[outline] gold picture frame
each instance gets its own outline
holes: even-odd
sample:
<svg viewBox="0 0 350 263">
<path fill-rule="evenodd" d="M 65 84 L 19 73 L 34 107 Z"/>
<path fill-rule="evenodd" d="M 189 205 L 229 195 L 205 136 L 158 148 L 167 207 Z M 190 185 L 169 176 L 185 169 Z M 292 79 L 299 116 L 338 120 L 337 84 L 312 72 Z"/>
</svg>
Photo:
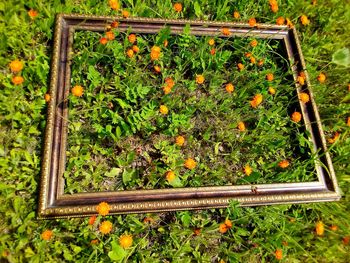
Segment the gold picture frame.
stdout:
<svg viewBox="0 0 350 263">
<path fill-rule="evenodd" d="M 51 100 L 48 106 L 47 121 L 42 162 L 41 181 L 38 214 L 39 218 L 57 218 L 87 216 L 96 214 L 96 205 L 103 201 L 108 202 L 111 208 L 111 214 L 153 212 L 226 207 L 231 200 L 236 200 L 243 206 L 269 205 L 273 204 L 333 201 L 340 199 L 340 192 L 329 153 L 328 153 L 319 115 L 313 96 L 309 79 L 295 28 L 266 24 L 257 24 L 254 28 L 244 23 L 158 19 L 144 18 L 131 18 L 59 14 L 56 19 L 51 70 L 50 89 Z M 306 76 L 306 88 L 310 96 L 310 103 L 300 105 L 306 130 L 310 132 L 310 140 L 313 144 L 315 152 L 319 153 L 318 161 L 315 165 L 317 173 L 317 181 L 311 182 L 285 183 L 266 184 L 201 187 L 142 190 L 64 194 L 64 184 L 63 175 L 65 168 L 65 155 L 67 136 L 67 128 L 65 116 L 68 116 L 66 98 L 70 83 L 70 62 L 74 30 L 104 31 L 107 25 L 115 20 L 119 22 L 119 30 L 125 31 L 131 27 L 134 33 L 156 33 L 166 25 L 170 28 L 172 34 L 182 33 L 185 26 L 190 24 L 191 34 L 202 36 L 213 36 L 220 35 L 223 27 L 229 28 L 232 37 L 251 37 L 278 39 L 283 41 L 287 56 L 292 66 L 293 75 L 295 82 L 300 71 L 304 71 Z M 300 87 L 296 83 L 296 90 L 300 93 Z"/>
</svg>

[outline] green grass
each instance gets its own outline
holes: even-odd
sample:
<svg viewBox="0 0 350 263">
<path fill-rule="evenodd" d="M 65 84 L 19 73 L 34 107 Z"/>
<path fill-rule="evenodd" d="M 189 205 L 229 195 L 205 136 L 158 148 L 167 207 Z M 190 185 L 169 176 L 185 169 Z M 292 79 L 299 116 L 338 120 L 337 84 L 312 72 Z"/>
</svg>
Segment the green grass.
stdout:
<svg viewBox="0 0 350 263">
<path fill-rule="evenodd" d="M 183 1 L 184 10 L 179 14 L 173 11 L 171 1 L 123 1 L 120 5 L 131 12 L 132 16 L 233 21 L 232 14 L 234 10 L 239 10 L 243 22 L 254 16 L 260 22 L 274 23 L 278 16 L 290 17 L 299 32 L 309 75 L 327 139 L 339 131 L 340 139 L 329 147 L 343 196 L 341 202 L 298 205 L 285 205 L 251 208 L 240 208 L 234 203 L 227 209 L 162 213 L 149 215 L 155 220 L 150 224 L 143 223 L 144 215 L 106 216 L 113 224 L 112 234 L 101 235 L 98 230 L 100 219 L 91 227 L 86 218 L 39 221 L 35 219 L 40 171 L 41 146 L 45 124 L 46 103 L 43 98 L 48 89 L 54 18 L 59 12 L 106 15 L 119 14 L 108 7 L 108 1 L 19 1 L 0 2 L 0 81 L 0 224 L 0 242 L 1 262 L 58 262 L 62 261 L 103 262 L 119 257 L 128 262 L 217 262 L 222 259 L 228 262 L 275 262 L 274 250 L 282 248 L 285 262 L 347 262 L 350 255 L 350 247 L 342 242 L 343 237 L 350 235 L 349 223 L 350 139 L 346 120 L 350 113 L 348 85 L 350 81 L 349 69 L 332 62 L 333 53 L 347 46 L 350 17 L 350 5 L 339 1 L 317 1 L 316 6 L 309 2 L 295 1 L 279 2 L 279 11 L 275 14 L 270 11 L 267 1 L 242 1 L 236 4 L 225 1 Z M 243 164 L 250 163 L 257 175 L 250 183 L 312 180 L 312 168 L 308 168 L 307 162 L 292 152 L 300 152 L 300 147 L 295 148 L 305 135 L 300 126 L 290 122 L 289 115 L 297 106 L 297 99 L 287 73 L 282 68 L 287 66 L 271 50 L 278 48 L 274 42 L 259 40 L 259 45 L 253 51 L 249 45 L 250 39 L 216 39 L 217 54 L 211 57 L 206 38 L 195 38 L 187 36 L 172 37 L 159 63 L 163 63 L 163 74 L 155 74 L 149 66 L 149 49 L 157 40 L 157 35 L 145 35 L 139 45 L 141 50 L 137 58 L 128 59 L 123 52 L 112 52 L 128 48 L 124 33 L 119 35 L 120 41 L 113 41 L 102 47 L 98 43 L 99 33 L 78 32 L 75 36 L 74 47 L 77 52 L 73 59 L 72 85 L 83 85 L 86 93 L 80 98 L 69 96 L 70 104 L 67 169 L 67 192 L 119 189 L 177 187 L 166 182 L 163 174 L 169 169 L 175 170 L 182 184 L 186 186 L 245 183 L 242 171 Z M 135 150 L 135 142 L 154 153 L 155 171 L 149 181 L 141 180 L 133 166 L 134 161 L 142 162 L 144 157 L 127 155 Z M 12 75 L 7 64 L 17 58 L 24 62 L 22 75 L 26 81 L 21 85 L 16 86 L 11 83 Z M 266 62 L 262 68 L 250 65 L 244 56 L 244 52 L 252 52 L 257 58 L 266 56 Z M 127 119 L 131 111 L 140 113 L 146 104 L 151 109 L 146 122 Z M 175 79 L 174 93 L 164 96 L 161 89 L 165 78 L 170 75 Z M 118 237 L 124 233 L 133 235 L 133 246 L 123 251 L 118 244 Z M 272 69 L 275 76 L 276 96 L 267 94 L 268 83 L 263 78 Z M 111 167 L 133 172 L 131 179 L 115 181 Z M 189 172 L 182 167 L 183 159 L 193 154 L 198 163 L 196 170 Z M 263 104 L 252 112 L 249 101 L 258 91 L 264 95 Z M 287 172 L 275 168 L 282 157 L 293 161 Z M 219 233 L 218 227 L 228 217 L 234 226 L 225 234 Z M 174 146 L 174 137 L 179 134 L 186 136 L 187 145 L 181 148 Z M 322 237 L 315 235 L 315 225 L 319 220 L 325 224 L 325 233 Z M 53 230 L 55 236 L 49 241 L 43 241 L 40 236 L 45 229 Z M 199 114 L 194 113 L 197 108 L 217 124 L 208 126 Z M 194 75 L 205 74 L 207 82 L 201 86 L 194 83 Z M 165 103 L 170 110 L 166 118 L 158 113 L 158 106 Z M 247 131 L 242 134 L 235 128 L 239 120 L 247 122 Z M 297 18 L 306 13 L 312 23 L 303 27 Z M 237 89 L 231 94 L 226 93 L 223 87 L 230 80 Z M 38 10 L 40 15 L 33 21 L 28 16 L 29 7 Z M 93 171 L 95 176 L 86 184 L 75 185 L 73 178 L 85 181 Z M 323 71 L 328 78 L 324 84 L 317 82 L 317 75 Z M 244 73 L 236 70 L 235 64 L 242 61 L 247 65 Z M 139 93 L 127 94 L 128 87 L 134 87 Z M 137 89 L 136 83 L 142 83 L 148 91 Z M 186 105 L 179 104 L 180 96 L 186 96 Z M 250 151 L 240 153 L 238 146 L 243 145 Z M 195 228 L 201 228 L 200 236 L 192 235 Z M 118 98 L 131 106 L 123 109 Z M 282 135 L 289 140 L 274 144 Z M 173 157 L 164 161 L 159 153 Z M 330 225 L 338 225 L 337 232 L 330 229 Z M 89 244 L 92 239 L 98 239 L 98 245 Z M 234 176 L 221 176 L 228 171 Z M 122 126 L 122 121 L 129 126 L 129 130 Z M 107 172 L 112 172 L 111 178 L 106 178 Z M 172 59 L 175 51 L 179 59 Z M 178 117 L 178 124 L 174 123 L 174 117 Z M 112 122 L 111 130 L 105 126 Z M 120 116 L 113 116 L 117 109 Z M 201 59 L 208 63 L 202 66 Z M 168 64 L 175 65 L 166 70 Z M 117 149 L 121 155 L 113 154 Z M 219 123 L 224 129 L 217 129 Z M 125 68 L 130 74 L 124 75 Z M 174 48 L 186 44 L 183 48 Z"/>
</svg>

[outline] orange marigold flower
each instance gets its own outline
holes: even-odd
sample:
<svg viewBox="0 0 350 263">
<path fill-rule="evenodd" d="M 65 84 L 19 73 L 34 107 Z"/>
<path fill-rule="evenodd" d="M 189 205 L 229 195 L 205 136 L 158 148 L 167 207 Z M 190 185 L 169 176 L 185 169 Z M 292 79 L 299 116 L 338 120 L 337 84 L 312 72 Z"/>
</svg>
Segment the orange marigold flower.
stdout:
<svg viewBox="0 0 350 263">
<path fill-rule="evenodd" d="M 286 24 L 289 28 L 293 28 L 294 26 L 294 25 L 290 19 L 288 18 L 286 18 Z"/>
<path fill-rule="evenodd" d="M 151 49 L 151 51 L 157 52 L 161 52 L 161 48 L 158 46 L 153 46 Z"/>
<path fill-rule="evenodd" d="M 245 175 L 249 176 L 252 172 L 253 171 L 250 165 L 248 164 L 244 166 L 243 171 Z"/>
<path fill-rule="evenodd" d="M 288 167 L 290 164 L 288 160 L 283 160 L 279 162 L 278 165 L 279 167 L 284 169 Z"/>
<path fill-rule="evenodd" d="M 161 67 L 157 65 L 156 66 L 155 64 L 154 69 L 157 73 L 160 73 L 161 71 Z"/>
<path fill-rule="evenodd" d="M 136 53 L 140 52 L 139 51 L 139 47 L 137 45 L 133 45 L 132 48 L 132 50 Z"/>
<path fill-rule="evenodd" d="M 304 25 L 305 26 L 310 24 L 310 22 L 307 16 L 305 15 L 301 15 L 300 18 L 300 20 L 303 26 Z"/>
<path fill-rule="evenodd" d="M 326 79 L 326 75 L 324 73 L 320 73 L 318 77 L 317 78 L 320 83 L 324 83 Z"/>
<path fill-rule="evenodd" d="M 257 22 L 255 18 L 250 18 L 248 21 L 249 25 L 252 27 L 256 26 Z"/>
<path fill-rule="evenodd" d="M 46 230 L 42 232 L 41 237 L 42 239 L 46 241 L 50 240 L 53 236 L 53 231 L 51 230 Z"/>
<path fill-rule="evenodd" d="M 234 91 L 234 87 L 232 83 L 229 83 L 225 85 L 225 88 L 228 93 L 232 93 Z"/>
<path fill-rule="evenodd" d="M 221 31 L 223 35 L 228 36 L 231 34 L 230 29 L 228 28 L 222 28 Z"/>
<path fill-rule="evenodd" d="M 229 229 L 226 225 L 227 224 L 223 223 L 219 225 L 219 232 L 223 234 L 227 232 Z"/>
<path fill-rule="evenodd" d="M 258 45 L 258 41 L 255 39 L 251 41 L 250 44 L 252 47 L 256 47 Z"/>
<path fill-rule="evenodd" d="M 264 60 L 262 59 L 258 61 L 258 66 L 263 66 L 264 62 Z"/>
<path fill-rule="evenodd" d="M 288 246 L 288 242 L 286 241 L 282 241 L 282 245 L 284 246 Z"/>
<path fill-rule="evenodd" d="M 166 179 L 168 182 L 172 182 L 176 177 L 175 173 L 173 171 L 170 171 L 166 172 L 166 176 L 165 174 Z"/>
<path fill-rule="evenodd" d="M 269 5 L 278 5 L 277 1 L 275 0 L 269 0 Z"/>
<path fill-rule="evenodd" d="M 316 223 L 316 225 L 315 230 L 317 235 L 322 236 L 324 233 L 324 225 L 322 221 L 320 221 Z"/>
<path fill-rule="evenodd" d="M 268 92 L 270 93 L 268 94 L 275 95 L 276 91 L 273 87 L 269 87 Z"/>
<path fill-rule="evenodd" d="M 24 78 L 21 76 L 15 76 L 13 77 L 12 78 L 12 83 L 15 85 L 19 85 L 23 83 L 24 82 Z"/>
<path fill-rule="evenodd" d="M 51 98 L 50 94 L 46 93 L 44 96 L 44 98 L 47 103 L 50 102 Z"/>
<path fill-rule="evenodd" d="M 276 20 L 276 24 L 279 25 L 283 25 L 285 22 L 285 18 L 283 17 L 278 17 Z"/>
<path fill-rule="evenodd" d="M 166 47 L 168 46 L 168 40 L 164 40 L 163 44 L 165 48 Z"/>
<path fill-rule="evenodd" d="M 350 126 L 350 115 L 347 119 L 347 126 Z"/>
<path fill-rule="evenodd" d="M 214 49 L 213 47 L 210 51 L 211 55 L 215 55 L 216 51 L 215 47 Z"/>
<path fill-rule="evenodd" d="M 74 96 L 81 97 L 83 94 L 84 90 L 82 86 L 78 85 L 74 86 L 71 90 L 71 91 Z"/>
<path fill-rule="evenodd" d="M 131 58 L 134 56 L 134 52 L 133 49 L 128 49 L 126 54 L 127 54 L 128 57 Z"/>
<path fill-rule="evenodd" d="M 169 86 L 167 85 L 163 87 L 163 91 L 166 96 L 168 94 L 171 93 L 172 88 Z"/>
<path fill-rule="evenodd" d="M 278 9 L 278 4 L 272 4 L 274 5 L 270 5 L 271 10 L 274 14 L 275 13 L 277 12 L 279 8 Z"/>
<path fill-rule="evenodd" d="M 117 0 L 109 0 L 109 4 L 110 8 L 114 10 L 118 10 L 119 8 L 119 1 Z"/>
<path fill-rule="evenodd" d="M 155 220 L 151 217 L 146 217 L 143 219 L 143 223 L 148 224 L 146 223 L 152 224 L 154 221 Z"/>
<path fill-rule="evenodd" d="M 103 234 L 107 234 L 111 232 L 112 230 L 113 224 L 109 221 L 103 221 L 100 226 L 99 229 L 99 231 Z"/>
<path fill-rule="evenodd" d="M 95 216 L 97 215 L 94 215 L 90 217 L 88 221 L 88 223 L 89 225 L 93 225 L 95 222 L 97 217 Z"/>
<path fill-rule="evenodd" d="M 305 77 L 300 75 L 297 77 L 297 81 L 300 85 L 304 85 L 305 83 Z"/>
<path fill-rule="evenodd" d="M 233 16 L 235 19 L 239 19 L 240 17 L 240 13 L 238 11 L 234 11 Z"/>
<path fill-rule="evenodd" d="M 277 260 L 281 260 L 283 257 L 283 253 L 282 249 L 276 249 L 275 253 L 275 257 Z"/>
<path fill-rule="evenodd" d="M 229 219 L 225 219 L 224 224 L 228 227 L 226 228 L 230 228 L 228 229 L 232 228 L 233 224 L 232 223 Z"/>
<path fill-rule="evenodd" d="M 336 132 L 334 136 L 332 137 L 334 138 L 329 138 L 328 141 L 331 145 L 332 144 L 336 142 L 340 136 L 340 133 L 338 132 Z"/>
<path fill-rule="evenodd" d="M 109 40 L 114 40 L 115 38 L 115 36 L 113 32 L 111 31 L 107 31 L 106 34 L 106 38 Z"/>
<path fill-rule="evenodd" d="M 246 54 L 245 52 L 245 57 L 249 58 L 253 55 L 249 52 L 247 52 Z"/>
<path fill-rule="evenodd" d="M 203 84 L 205 80 L 205 77 L 202 75 L 196 75 L 196 83 L 199 84 Z"/>
<path fill-rule="evenodd" d="M 119 237 L 119 243 L 121 247 L 125 249 L 131 247 L 133 242 L 133 240 L 132 235 L 131 235 L 124 234 Z"/>
<path fill-rule="evenodd" d="M 38 11 L 34 10 L 35 9 L 31 9 L 28 11 L 28 15 L 29 15 L 31 19 L 35 19 L 38 15 Z"/>
<path fill-rule="evenodd" d="M 7 250 L 3 250 L 2 255 L 4 257 L 8 257 L 10 254 L 11 253 Z"/>
<path fill-rule="evenodd" d="M 299 95 L 299 100 L 304 103 L 306 103 L 310 101 L 310 98 L 308 94 L 304 92 L 301 92 Z"/>
<path fill-rule="evenodd" d="M 332 231 L 337 231 L 338 230 L 338 226 L 336 225 L 331 225 L 330 228 Z"/>
<path fill-rule="evenodd" d="M 254 64 L 256 63 L 256 59 L 253 57 L 251 57 L 250 60 L 251 63 Z"/>
<path fill-rule="evenodd" d="M 254 108 L 258 107 L 262 102 L 263 100 L 263 96 L 260 94 L 256 94 L 250 102 L 251 106 Z"/>
<path fill-rule="evenodd" d="M 128 18 L 130 15 L 129 11 L 125 10 L 122 11 L 122 15 L 124 18 Z"/>
<path fill-rule="evenodd" d="M 111 24 L 112 29 L 113 28 L 117 28 L 119 26 L 119 22 L 117 21 L 113 21 Z"/>
<path fill-rule="evenodd" d="M 165 80 L 166 85 L 170 87 L 171 89 L 175 84 L 174 80 L 170 77 L 167 77 Z"/>
<path fill-rule="evenodd" d="M 240 121 L 237 126 L 237 127 L 239 130 L 240 131 L 245 131 L 246 129 L 245 123 L 241 121 Z"/>
<path fill-rule="evenodd" d="M 158 60 L 160 58 L 160 54 L 162 53 L 152 50 L 150 56 L 151 56 L 151 60 Z"/>
<path fill-rule="evenodd" d="M 102 45 L 106 45 L 108 41 L 108 39 L 104 37 L 102 37 L 99 41 Z"/>
<path fill-rule="evenodd" d="M 90 244 L 92 245 L 96 245 L 100 242 L 99 241 L 98 239 L 94 239 L 90 241 Z"/>
<path fill-rule="evenodd" d="M 275 80 L 274 79 L 274 75 L 272 73 L 268 73 L 266 76 L 266 80 L 271 81 Z"/>
<path fill-rule="evenodd" d="M 100 202 L 102 203 L 99 203 L 97 207 L 96 208 L 96 209 L 99 214 L 100 215 L 104 216 L 108 215 L 110 210 L 110 205 L 109 207 L 108 203 L 104 202 Z"/>
<path fill-rule="evenodd" d="M 296 122 L 300 122 L 302 118 L 302 116 L 300 112 L 294 112 L 291 116 L 292 121 Z"/>
<path fill-rule="evenodd" d="M 199 236 L 201 232 L 201 229 L 200 228 L 197 228 L 193 229 L 193 235 L 195 236 Z"/>
<path fill-rule="evenodd" d="M 345 245 L 349 244 L 350 238 L 350 236 L 345 236 L 344 238 L 343 236 L 342 243 Z"/>
<path fill-rule="evenodd" d="M 244 69 L 244 65 L 241 63 L 238 63 L 237 65 L 239 71 L 240 69 L 240 71 Z"/>
<path fill-rule="evenodd" d="M 132 44 L 136 41 L 136 35 L 134 34 L 130 34 L 128 37 L 128 41 Z"/>
<path fill-rule="evenodd" d="M 17 73 L 21 71 L 23 68 L 23 63 L 21 61 L 17 60 L 12 60 L 14 61 L 11 61 L 9 65 L 10 69 L 13 73 Z"/>
<path fill-rule="evenodd" d="M 181 3 L 175 3 L 173 6 L 174 10 L 179 13 L 180 12 L 182 11 L 182 7 L 183 8 Z"/>
<path fill-rule="evenodd" d="M 161 105 L 159 109 L 160 113 L 164 115 L 168 114 L 168 110 L 169 111 L 167 107 L 168 106 L 162 105 Z"/>
<path fill-rule="evenodd" d="M 191 169 L 190 170 L 195 168 L 197 164 L 195 160 L 191 158 L 189 158 L 185 161 L 184 165 L 187 169 Z"/>
<path fill-rule="evenodd" d="M 182 136 L 180 135 L 176 137 L 175 141 L 176 145 L 181 146 L 183 146 L 185 142 L 185 138 Z"/>
</svg>

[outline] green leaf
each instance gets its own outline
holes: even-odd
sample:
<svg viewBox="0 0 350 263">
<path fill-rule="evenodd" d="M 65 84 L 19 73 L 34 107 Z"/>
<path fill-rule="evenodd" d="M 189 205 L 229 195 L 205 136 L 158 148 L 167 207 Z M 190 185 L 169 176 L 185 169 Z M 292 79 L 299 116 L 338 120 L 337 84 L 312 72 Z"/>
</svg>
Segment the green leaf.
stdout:
<svg viewBox="0 0 350 263">
<path fill-rule="evenodd" d="M 349 49 L 344 47 L 344 48 L 338 50 L 333 53 L 332 58 L 332 62 L 338 65 L 344 66 L 346 67 L 350 66 L 350 51 Z"/>
<path fill-rule="evenodd" d="M 130 180 L 131 182 L 132 177 L 134 173 L 134 170 L 132 169 L 125 169 L 122 175 L 122 179 L 124 184 L 127 184 Z"/>
<path fill-rule="evenodd" d="M 114 177 L 118 175 L 122 172 L 122 169 L 120 168 L 115 167 L 113 168 L 108 172 L 104 174 L 106 175 L 104 176 L 110 177 Z"/>
<path fill-rule="evenodd" d="M 117 244 L 115 240 L 114 239 L 111 243 L 112 249 L 113 250 L 108 253 L 109 258 L 114 261 L 121 261 L 127 254 L 125 250 L 119 245 Z"/>
<path fill-rule="evenodd" d="M 194 4 L 195 15 L 198 17 L 201 17 L 202 13 L 201 8 L 198 2 L 196 1 Z"/>
</svg>

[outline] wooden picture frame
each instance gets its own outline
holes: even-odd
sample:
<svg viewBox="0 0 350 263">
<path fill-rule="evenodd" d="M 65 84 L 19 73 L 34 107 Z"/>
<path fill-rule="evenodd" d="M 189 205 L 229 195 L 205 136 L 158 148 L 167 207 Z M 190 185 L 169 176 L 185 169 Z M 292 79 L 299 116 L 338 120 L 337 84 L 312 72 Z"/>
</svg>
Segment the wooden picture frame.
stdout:
<svg viewBox="0 0 350 263">
<path fill-rule="evenodd" d="M 260 24 L 253 27 L 243 23 L 180 20 L 171 20 L 144 18 L 129 18 L 59 14 L 56 19 L 56 25 L 54 37 L 54 45 L 51 69 L 50 90 L 51 101 L 48 105 L 47 121 L 42 162 L 42 171 L 38 213 L 40 218 L 54 218 L 87 216 L 96 214 L 96 205 L 103 201 L 108 202 L 111 208 L 111 214 L 137 213 L 226 207 L 231 200 L 236 200 L 243 206 L 269 205 L 273 204 L 315 202 L 339 200 L 340 194 L 330 156 L 328 152 L 317 107 L 313 98 L 312 91 L 296 30 L 283 26 Z M 306 88 L 310 96 L 310 103 L 300 105 L 306 130 L 311 134 L 310 139 L 319 157 L 315 165 L 317 173 L 317 180 L 313 182 L 283 183 L 266 184 L 179 188 L 144 190 L 134 190 L 111 192 L 103 192 L 64 194 L 64 184 L 63 175 L 65 168 L 65 156 L 67 137 L 66 116 L 68 116 L 66 95 L 70 88 L 70 58 L 72 50 L 73 35 L 75 30 L 105 31 L 106 26 L 115 20 L 119 22 L 119 30 L 125 31 L 131 27 L 134 33 L 156 33 L 166 25 L 171 28 L 171 34 L 181 34 L 185 25 L 190 25 L 191 34 L 202 36 L 219 36 L 223 27 L 229 28 L 231 33 L 230 37 L 251 37 L 277 39 L 283 42 L 289 60 L 292 67 L 294 80 L 296 80 L 299 72 L 303 70 L 306 74 Z M 296 90 L 300 93 L 300 87 L 296 83 Z"/>
</svg>

